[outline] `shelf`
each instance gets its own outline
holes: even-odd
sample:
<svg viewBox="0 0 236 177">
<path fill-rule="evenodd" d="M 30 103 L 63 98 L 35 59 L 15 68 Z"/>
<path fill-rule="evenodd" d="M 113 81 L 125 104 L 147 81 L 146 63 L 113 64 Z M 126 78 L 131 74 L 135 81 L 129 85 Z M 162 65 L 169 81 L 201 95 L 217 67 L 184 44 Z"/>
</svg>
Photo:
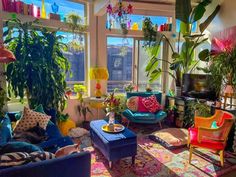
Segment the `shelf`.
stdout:
<svg viewBox="0 0 236 177">
<path fill-rule="evenodd" d="M 7 12 L 3 11 L 2 13 L 3 17 L 3 20 L 6 21 L 13 18 L 11 17 L 14 15 L 16 15 L 16 18 L 20 19 L 23 22 L 28 22 L 33 21 L 38 19 L 39 20 L 39 24 L 35 26 L 43 27 L 46 27 L 54 29 L 60 29 L 62 31 L 70 31 L 70 29 L 67 24 L 58 20 L 48 19 L 37 18 L 32 16 L 28 15 L 19 14 L 11 12 Z"/>
</svg>

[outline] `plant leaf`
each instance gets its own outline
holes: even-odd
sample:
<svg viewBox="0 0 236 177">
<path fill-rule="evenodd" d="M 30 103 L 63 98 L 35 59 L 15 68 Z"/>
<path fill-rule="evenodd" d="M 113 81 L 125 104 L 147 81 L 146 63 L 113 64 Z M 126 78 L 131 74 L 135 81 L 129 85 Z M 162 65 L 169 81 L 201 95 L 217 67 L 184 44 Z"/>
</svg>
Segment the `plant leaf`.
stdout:
<svg viewBox="0 0 236 177">
<path fill-rule="evenodd" d="M 177 19 L 187 24 L 189 23 L 189 17 L 191 13 L 192 9 L 191 4 L 191 0 L 176 0 L 175 10 L 176 14 L 176 19 Z"/>
<path fill-rule="evenodd" d="M 205 30 L 213 20 L 219 11 L 220 9 L 220 5 L 218 5 L 212 13 L 204 22 L 199 25 L 200 31 L 202 34 Z"/>
</svg>

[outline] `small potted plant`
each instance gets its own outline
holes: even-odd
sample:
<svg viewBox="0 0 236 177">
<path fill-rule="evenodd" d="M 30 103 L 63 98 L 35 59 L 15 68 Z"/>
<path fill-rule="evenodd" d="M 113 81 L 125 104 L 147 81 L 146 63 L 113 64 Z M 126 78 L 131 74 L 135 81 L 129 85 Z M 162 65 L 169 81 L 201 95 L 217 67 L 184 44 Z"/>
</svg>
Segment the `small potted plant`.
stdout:
<svg viewBox="0 0 236 177">
<path fill-rule="evenodd" d="M 135 86 L 131 83 L 127 84 L 124 85 L 124 90 L 127 92 L 132 92 L 134 90 Z"/>
<path fill-rule="evenodd" d="M 75 93 L 76 91 L 78 100 L 81 100 L 83 95 L 83 94 L 87 92 L 86 86 L 85 86 L 81 84 L 75 84 L 74 87 L 74 91 Z"/>
</svg>

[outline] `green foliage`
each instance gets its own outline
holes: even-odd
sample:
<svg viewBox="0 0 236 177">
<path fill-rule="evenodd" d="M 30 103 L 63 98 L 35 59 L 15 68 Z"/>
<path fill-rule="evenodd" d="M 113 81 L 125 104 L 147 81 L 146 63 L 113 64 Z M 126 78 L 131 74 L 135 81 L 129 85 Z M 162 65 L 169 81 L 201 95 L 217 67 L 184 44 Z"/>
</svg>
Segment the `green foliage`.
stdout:
<svg viewBox="0 0 236 177">
<path fill-rule="evenodd" d="M 6 93 L 4 89 L 0 87 L 0 121 L 1 119 L 4 115 L 3 106 L 4 108 L 4 106 L 8 100 L 7 95 L 6 97 Z"/>
<path fill-rule="evenodd" d="M 195 113 L 197 116 L 206 117 L 210 117 L 211 115 L 211 110 L 210 106 L 206 105 L 208 104 L 203 103 L 198 100 L 197 101 L 193 100 L 192 101 L 188 101 L 187 104 L 185 113 L 184 118 L 184 127 L 189 127 L 193 125 L 194 123 L 194 119 Z"/>
<path fill-rule="evenodd" d="M 217 6 L 213 12 L 207 19 L 207 20 L 200 25 L 201 29 L 200 34 L 193 34 L 192 27 L 194 22 L 201 20 L 204 15 L 206 10 L 206 6 L 212 2 L 209 0 L 204 0 L 199 2 L 197 6 L 193 7 L 191 5 L 191 0 L 176 0 L 176 19 L 180 20 L 181 24 L 178 42 L 178 48 L 176 52 L 167 37 L 163 34 L 157 31 L 150 19 L 151 18 L 145 18 L 143 22 L 143 33 L 145 42 L 144 46 L 146 50 L 149 55 L 149 61 L 146 67 L 147 76 L 149 77 L 149 81 L 152 82 L 159 78 L 162 72 L 166 72 L 176 79 L 176 85 L 181 87 L 182 73 L 190 73 L 197 67 L 198 61 L 194 59 L 194 52 L 197 47 L 201 44 L 205 42 L 208 38 L 204 38 L 203 32 L 214 18 L 218 12 L 221 6 Z M 172 62 L 158 58 L 158 56 L 160 49 L 160 45 L 162 41 L 167 41 L 172 51 Z M 163 71 L 158 67 L 160 61 L 167 62 L 170 66 L 168 71 Z M 184 41 L 180 47 L 180 40 L 181 34 L 184 40 Z"/>
<path fill-rule="evenodd" d="M 55 32 L 50 31 L 44 28 L 40 30 L 38 29 L 33 29 L 33 26 L 37 25 L 37 21 L 22 23 L 17 18 L 6 23 L 8 30 L 4 33 L 5 39 L 5 43 L 14 54 L 16 57 L 16 62 L 8 64 L 6 72 L 7 80 L 9 84 L 8 88 L 10 97 L 12 92 L 15 97 L 20 97 L 21 101 L 23 100 L 24 96 L 27 96 L 28 102 L 30 107 L 33 108 L 38 105 L 42 104 L 44 108 L 49 109 L 53 108 L 59 111 L 64 109 L 65 103 L 65 97 L 64 92 L 66 88 L 66 73 L 70 70 L 70 65 L 68 61 L 64 56 L 62 51 L 66 46 L 60 42 L 63 36 L 57 36 Z M 14 31 L 17 35 L 12 35 Z"/>
<path fill-rule="evenodd" d="M 56 117 L 58 117 L 58 121 L 61 122 L 65 122 L 69 119 L 69 115 L 67 114 L 61 114 L 61 113 Z"/>
</svg>

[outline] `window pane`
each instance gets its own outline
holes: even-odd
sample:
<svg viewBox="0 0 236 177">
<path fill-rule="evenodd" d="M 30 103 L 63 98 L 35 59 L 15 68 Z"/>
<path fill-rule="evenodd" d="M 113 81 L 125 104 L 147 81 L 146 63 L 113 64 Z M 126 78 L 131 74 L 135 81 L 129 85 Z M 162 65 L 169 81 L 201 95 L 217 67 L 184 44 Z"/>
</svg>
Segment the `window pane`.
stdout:
<svg viewBox="0 0 236 177">
<path fill-rule="evenodd" d="M 160 77 L 155 81 L 151 84 L 150 85 L 148 81 L 150 79 L 147 76 L 147 72 L 146 74 L 145 69 L 149 60 L 149 57 L 144 47 L 143 46 L 143 41 L 140 41 L 139 45 L 138 48 L 139 46 L 138 65 L 138 90 L 141 91 L 145 91 L 148 84 L 149 84 L 150 87 L 151 88 L 154 90 L 160 90 L 161 88 L 161 77 Z M 160 51 L 158 57 L 160 59 L 162 59 L 163 55 L 163 44 L 161 44 Z M 161 60 L 158 65 L 159 69 L 161 66 Z"/>
<path fill-rule="evenodd" d="M 72 12 L 76 13 L 82 17 L 84 20 L 85 14 L 85 5 L 81 3 L 71 2 L 73 1 L 67 0 L 45 0 L 45 6 L 47 17 L 49 13 L 53 13 L 51 5 L 55 2 L 59 7 L 58 12 L 58 13 L 61 17 L 62 22 L 65 16 L 66 17 L 67 14 Z M 42 6 L 42 0 L 23 0 L 23 2 L 29 4 L 33 4 L 41 8 Z"/>
<path fill-rule="evenodd" d="M 160 26 L 166 24 L 164 23 L 168 23 L 168 18 L 170 17 L 162 16 L 152 16 L 136 15 L 129 15 L 130 23 L 130 25 L 127 24 L 128 28 L 129 29 L 133 29 L 135 23 L 136 24 L 138 25 L 138 30 L 142 30 L 142 24 L 143 20 L 147 17 L 149 17 L 154 25 L 157 25 L 160 29 Z M 112 24 L 111 28 L 114 29 L 120 29 L 120 25 L 118 21 L 117 23 L 116 21 L 113 17 L 109 17 L 109 14 L 108 17 L 108 24 Z"/>
<path fill-rule="evenodd" d="M 180 20 L 176 19 L 176 32 L 180 32 L 180 22 L 181 24 Z M 197 32 L 197 22 L 194 22 L 192 28 L 192 32 Z"/>
<path fill-rule="evenodd" d="M 108 88 L 108 92 L 111 92 L 114 88 L 118 88 L 120 92 L 124 92 L 123 86 L 128 83 L 132 82 L 132 67 L 133 47 L 133 39 L 131 38 L 126 38 L 108 37 L 107 40 L 107 62 L 109 74 Z"/>
<path fill-rule="evenodd" d="M 67 75 L 66 81 L 78 82 L 79 81 L 85 81 L 85 35 L 77 35 L 75 36 L 74 34 L 66 32 L 57 32 L 57 35 L 60 35 L 64 37 L 62 40 L 63 43 L 68 45 L 68 51 L 64 51 L 64 56 L 70 61 L 71 65 L 71 75 L 69 72 Z"/>
</svg>

